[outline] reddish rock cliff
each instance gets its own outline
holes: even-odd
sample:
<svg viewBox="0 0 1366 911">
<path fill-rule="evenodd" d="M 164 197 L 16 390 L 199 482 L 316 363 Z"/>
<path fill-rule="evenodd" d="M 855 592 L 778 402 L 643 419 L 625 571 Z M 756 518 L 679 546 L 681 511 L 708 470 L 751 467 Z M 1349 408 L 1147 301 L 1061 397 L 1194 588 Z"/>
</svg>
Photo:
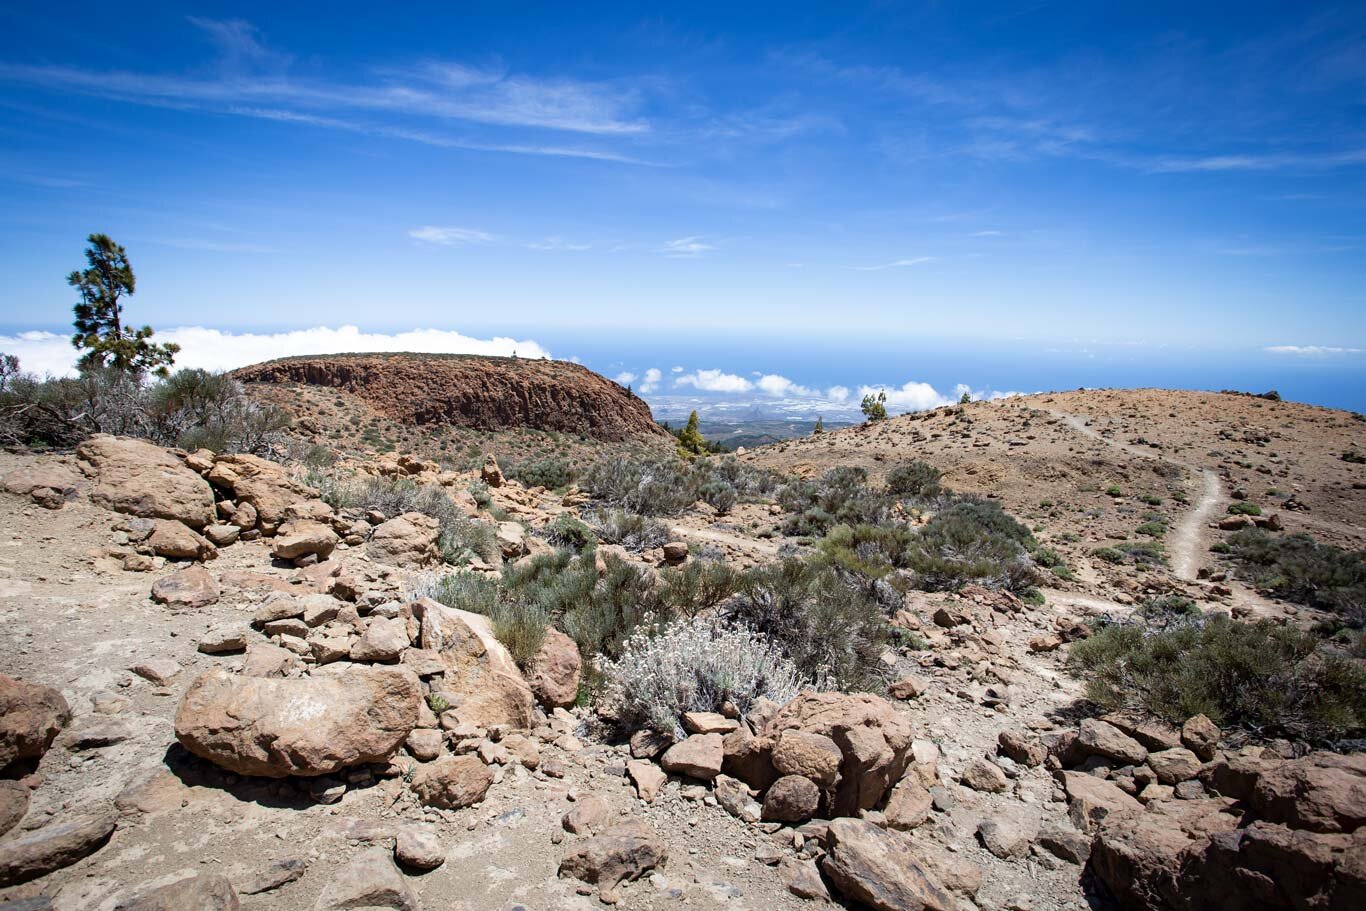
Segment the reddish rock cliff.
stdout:
<svg viewBox="0 0 1366 911">
<path fill-rule="evenodd" d="M 287 358 L 239 369 L 234 375 L 243 383 L 302 384 L 346 389 L 392 420 L 415 425 L 447 425 L 493 431 L 523 427 L 574 433 L 612 441 L 667 433 L 655 423 L 647 404 L 621 386 L 581 366 L 562 361 L 428 354 L 364 354 Z"/>
</svg>

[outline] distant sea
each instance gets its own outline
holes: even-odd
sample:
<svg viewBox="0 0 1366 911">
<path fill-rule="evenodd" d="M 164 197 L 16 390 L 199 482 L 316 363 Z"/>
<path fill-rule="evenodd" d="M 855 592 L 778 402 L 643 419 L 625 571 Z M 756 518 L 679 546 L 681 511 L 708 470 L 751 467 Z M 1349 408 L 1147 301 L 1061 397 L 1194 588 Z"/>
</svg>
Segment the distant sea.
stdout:
<svg viewBox="0 0 1366 911">
<path fill-rule="evenodd" d="M 855 392 L 861 385 L 899 387 L 908 382 L 927 383 L 946 397 L 961 383 L 978 393 L 1034 392 L 1107 387 L 1121 388 L 1152 387 L 1216 391 L 1226 389 L 1258 393 L 1274 390 L 1290 400 L 1366 413 L 1366 356 L 1359 353 L 1311 355 L 1276 354 L 1257 348 L 1194 349 L 1171 346 L 953 340 L 900 340 L 871 333 L 864 335 L 738 337 L 722 332 L 693 335 L 643 332 L 629 336 L 539 330 L 533 336 L 559 358 L 575 357 L 610 378 L 625 370 L 639 375 L 652 366 L 663 371 L 660 387 L 640 394 L 659 410 L 676 413 L 690 400 L 722 406 L 722 412 L 796 416 L 800 398 L 783 397 L 778 408 L 773 397 L 756 391 L 706 395 L 689 386 L 676 386 L 673 367 L 715 369 L 754 381 L 758 374 L 779 374 L 807 388 L 824 390 L 839 384 Z M 840 414 L 824 402 L 812 401 L 808 413 Z"/>
</svg>

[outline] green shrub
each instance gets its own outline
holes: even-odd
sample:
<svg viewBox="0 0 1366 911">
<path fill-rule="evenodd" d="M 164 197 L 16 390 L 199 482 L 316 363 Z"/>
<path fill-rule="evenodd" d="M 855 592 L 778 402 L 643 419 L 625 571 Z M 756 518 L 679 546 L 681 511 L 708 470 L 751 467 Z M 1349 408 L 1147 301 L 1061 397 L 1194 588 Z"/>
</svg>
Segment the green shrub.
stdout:
<svg viewBox="0 0 1366 911">
<path fill-rule="evenodd" d="M 918 539 L 916 532 L 906 526 L 857 524 L 853 525 L 835 525 L 820 541 L 817 548 L 818 558 L 822 561 L 873 580 L 880 579 L 892 571 L 910 566 L 912 548 Z"/>
<path fill-rule="evenodd" d="M 1156 538 L 1161 537 L 1165 534 L 1167 527 L 1164 522 L 1154 520 L 1145 522 L 1138 526 L 1134 531 L 1138 534 Z"/>
<path fill-rule="evenodd" d="M 911 550 L 909 562 L 921 585 L 928 590 L 954 589 L 969 581 L 1020 591 L 1034 584 L 1037 577 L 1027 552 L 1038 545 L 1029 530 L 1012 518 L 996 502 L 964 500 L 937 514 L 922 528 Z"/>
<path fill-rule="evenodd" d="M 1115 498 L 1123 496 L 1123 490 L 1117 485 L 1112 485 L 1105 490 L 1108 496 Z"/>
<path fill-rule="evenodd" d="M 1144 494 L 1139 498 L 1141 502 L 1147 505 L 1156 507 L 1161 505 L 1163 501 L 1162 498 L 1152 494 Z"/>
<path fill-rule="evenodd" d="M 828 470 L 818 479 L 792 481 L 778 491 L 778 502 L 788 514 L 784 522 L 784 533 L 791 535 L 819 537 L 835 525 L 880 524 L 887 515 L 890 503 L 885 493 L 869 491 L 866 486 L 867 472 L 863 468 L 844 466 Z"/>
<path fill-rule="evenodd" d="M 582 478 L 581 486 L 594 497 L 607 503 L 643 515 L 673 515 L 681 512 L 699 499 L 701 476 L 680 459 L 636 460 L 626 456 L 613 456 L 594 463 Z"/>
<path fill-rule="evenodd" d="M 1091 638 L 1074 644 L 1068 660 L 1069 668 L 1087 681 L 1087 696 L 1109 710 L 1140 710 L 1177 725 L 1201 712 L 1222 726 L 1243 728 L 1263 736 L 1288 736 L 1320 742 L 1366 734 L 1366 664 L 1330 649 L 1312 635 L 1268 622 L 1246 623 L 1215 615 L 1155 629 L 1142 625 L 1115 624 L 1101 628 Z"/>
<path fill-rule="evenodd" d="M 577 472 L 565 459 L 551 457 L 515 464 L 505 470 L 505 475 L 520 482 L 528 487 L 537 486 L 552 490 L 564 488 L 572 484 L 577 476 Z"/>
<path fill-rule="evenodd" d="M 939 495 L 942 491 L 941 483 L 942 471 L 923 461 L 916 460 L 898 465 L 889 471 L 885 484 L 887 493 L 897 498 L 929 498 Z"/>
<path fill-rule="evenodd" d="M 738 499 L 737 493 L 732 485 L 718 477 L 703 483 L 700 488 L 700 498 L 715 509 L 718 515 L 726 515 L 730 513 Z"/>
<path fill-rule="evenodd" d="M 1106 546 L 1102 546 L 1092 550 L 1092 555 L 1097 558 L 1112 564 L 1121 564 L 1125 562 L 1125 557 L 1123 553 L 1114 547 Z"/>
<path fill-rule="evenodd" d="M 659 594 L 669 613 L 690 617 L 701 611 L 716 607 L 734 594 L 741 582 L 741 574 L 721 560 L 691 559 L 678 568 L 667 568 L 661 571 Z"/>
<path fill-rule="evenodd" d="M 587 524 L 565 512 L 557 517 L 546 527 L 546 538 L 553 546 L 566 548 L 579 554 L 597 547 L 597 537 Z"/>
<path fill-rule="evenodd" d="M 1239 575 L 1259 588 L 1268 590 L 1285 599 L 1336 613 L 1349 625 L 1356 628 L 1366 626 L 1366 551 L 1350 551 L 1317 542 L 1305 534 L 1275 535 L 1260 529 L 1244 529 L 1229 536 L 1228 543 Z"/>
<path fill-rule="evenodd" d="M 753 570 L 745 576 L 735 597 L 725 605 L 727 617 L 732 623 L 745 626 L 775 644 L 793 662 L 802 678 L 824 688 L 847 690 L 877 690 L 881 688 L 880 657 L 889 633 L 882 607 L 866 588 L 835 568 L 789 558 Z"/>
<path fill-rule="evenodd" d="M 1229 505 L 1227 509 L 1228 513 L 1234 515 L 1260 516 L 1262 512 L 1261 508 L 1256 504 L 1245 501 L 1240 501 Z"/>
</svg>

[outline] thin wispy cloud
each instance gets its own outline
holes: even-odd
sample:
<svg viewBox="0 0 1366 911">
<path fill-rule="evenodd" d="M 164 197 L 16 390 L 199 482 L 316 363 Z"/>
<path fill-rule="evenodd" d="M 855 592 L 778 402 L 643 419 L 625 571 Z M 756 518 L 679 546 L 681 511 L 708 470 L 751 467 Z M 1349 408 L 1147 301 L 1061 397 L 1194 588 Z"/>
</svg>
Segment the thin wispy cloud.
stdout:
<svg viewBox="0 0 1366 911">
<path fill-rule="evenodd" d="M 1151 164 L 1148 169 L 1156 173 L 1216 172 L 1241 171 L 1269 171 L 1289 169 L 1328 169 L 1366 164 L 1366 149 L 1353 149 L 1344 151 L 1253 154 L 1230 154 L 1195 157 L 1176 157 L 1159 159 Z"/>
<path fill-rule="evenodd" d="M 408 231 L 410 238 L 429 244 L 444 246 L 458 246 L 495 241 L 496 236 L 483 231 L 459 227 L 424 226 Z"/>
<path fill-rule="evenodd" d="M 668 241 L 659 250 L 667 256 L 674 258 L 695 258 L 704 253 L 715 249 L 714 245 L 704 242 L 702 236 L 690 236 Z"/>
<path fill-rule="evenodd" d="M 691 387 L 703 392 L 732 393 L 748 392 L 754 389 L 754 384 L 744 377 L 717 369 L 699 369 L 690 373 L 686 373 L 675 378 L 673 384 L 677 388 Z"/>
<path fill-rule="evenodd" d="M 592 249 L 591 244 L 570 242 L 559 236 L 552 236 L 540 241 L 528 243 L 527 247 L 534 250 L 543 251 L 583 252 Z"/>
<path fill-rule="evenodd" d="M 912 258 L 905 258 L 886 263 L 874 265 L 857 266 L 851 267 L 857 271 L 879 271 L 889 269 L 907 267 L 919 265 L 935 261 L 935 257 L 927 256 L 921 256 Z"/>
<path fill-rule="evenodd" d="M 1265 351 L 1275 354 L 1308 357 L 1321 357 L 1347 355 L 1366 353 L 1366 349 L 1355 347 L 1325 346 L 1317 345 L 1278 345 L 1264 347 Z"/>
</svg>

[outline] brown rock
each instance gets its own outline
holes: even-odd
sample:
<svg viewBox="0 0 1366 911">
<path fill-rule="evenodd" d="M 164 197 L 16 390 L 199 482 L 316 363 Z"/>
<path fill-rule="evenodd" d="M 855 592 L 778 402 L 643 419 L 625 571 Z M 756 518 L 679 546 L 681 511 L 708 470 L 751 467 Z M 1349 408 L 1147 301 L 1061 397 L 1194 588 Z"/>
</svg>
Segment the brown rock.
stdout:
<svg viewBox="0 0 1366 911">
<path fill-rule="evenodd" d="M 201 873 L 173 880 L 168 883 L 143 888 L 114 904 L 114 911 L 211 911 L 238 911 L 240 903 L 231 883 L 224 875 L 216 873 Z"/>
<path fill-rule="evenodd" d="M 350 656 L 353 661 L 372 662 L 396 661 L 411 644 L 408 634 L 406 621 L 400 618 L 389 618 L 377 617 L 370 620 L 364 634 L 351 646 Z"/>
<path fill-rule="evenodd" d="M 195 680 L 184 695 L 176 717 L 176 738 L 191 752 L 239 774 L 273 777 L 327 774 L 356 764 L 381 761 L 391 756 L 416 724 L 422 689 L 415 675 L 402 668 L 351 668 L 345 675 L 321 674 L 303 678 L 234 677 L 221 670 L 211 670 Z"/>
<path fill-rule="evenodd" d="M 1206 715 L 1200 714 L 1187 720 L 1182 727 L 1180 735 L 1182 743 L 1204 761 L 1212 760 L 1221 738 L 1221 731 Z"/>
<path fill-rule="evenodd" d="M 505 479 L 496 459 L 491 453 L 485 457 L 484 463 L 481 468 L 481 478 L 490 488 L 498 488 L 503 486 Z"/>
<path fill-rule="evenodd" d="M 271 552 L 277 559 L 293 561 L 311 555 L 315 556 L 320 560 L 326 559 L 335 549 L 340 539 L 329 525 L 317 522 L 302 520 L 287 523 L 278 528 L 278 533 L 273 542 Z"/>
<path fill-rule="evenodd" d="M 460 809 L 482 801 L 493 781 L 492 773 L 477 756 L 465 754 L 457 756 L 450 756 L 422 766 L 413 777 L 411 784 L 413 790 L 423 805 L 449 809 Z"/>
<path fill-rule="evenodd" d="M 30 797 L 30 792 L 28 787 L 16 781 L 0 779 L 0 837 L 5 834 L 21 821 L 27 810 Z"/>
<path fill-rule="evenodd" d="M 847 816 L 878 805 L 894 783 L 900 779 L 910 762 L 913 737 L 909 724 L 887 700 L 867 694 L 817 693 L 807 691 L 799 695 L 779 710 L 764 728 L 765 737 L 775 739 L 785 730 L 798 730 L 828 737 L 836 743 L 843 756 L 839 779 L 829 806 L 830 814 Z"/>
<path fill-rule="evenodd" d="M 961 783 L 974 790 L 992 793 L 1000 793 L 1006 791 L 1009 787 L 1009 781 L 999 766 L 985 759 L 978 758 L 969 763 L 960 776 Z"/>
<path fill-rule="evenodd" d="M 215 547 L 205 538 L 181 522 L 162 519 L 158 519 L 151 534 L 146 540 L 146 545 L 155 555 L 180 560 L 204 560 L 213 558 L 217 552 Z"/>
<path fill-rule="evenodd" d="M 714 712 L 689 711 L 683 713 L 682 719 L 684 728 L 691 733 L 718 733 L 724 735 L 736 730 L 739 726 L 739 721 Z"/>
<path fill-rule="evenodd" d="M 1030 767 L 1041 765 L 1047 756 L 1047 750 L 1037 739 L 1017 731 L 1002 731 L 998 736 L 998 751 L 1015 762 Z"/>
<path fill-rule="evenodd" d="M 799 775 L 786 775 L 776 780 L 765 794 L 762 810 L 763 820 L 792 823 L 800 823 L 812 818 L 818 813 L 821 796 L 820 788 L 810 780 Z"/>
<path fill-rule="evenodd" d="M 877 911 L 951 911 L 956 907 L 952 898 L 915 858 L 911 845 L 898 833 L 878 828 L 865 820 L 844 817 L 832 820 L 828 830 L 828 852 L 820 866 L 838 890 L 846 896 Z"/>
<path fill-rule="evenodd" d="M 405 879 L 395 866 L 388 851 L 377 846 L 363 851 L 329 880 L 314 906 L 315 911 L 342 911 L 346 909 L 393 909 L 397 911 L 420 911 L 420 903 Z"/>
<path fill-rule="evenodd" d="M 1250 802 L 1259 816 L 1270 822 L 1282 823 L 1293 828 L 1328 833 L 1353 832 L 1366 824 L 1366 753 L 1342 754 L 1315 752 L 1301 758 L 1280 763 L 1260 774 Z"/>
<path fill-rule="evenodd" d="M 559 876 L 568 876 L 607 888 L 613 887 L 623 881 L 635 880 L 650 870 L 663 866 L 667 859 L 667 846 L 641 821 L 631 820 L 613 826 L 583 842 L 566 853 L 559 864 Z"/>
<path fill-rule="evenodd" d="M 758 791 L 765 791 L 779 776 L 772 762 L 771 744 L 768 740 L 755 737 L 745 725 L 741 725 L 734 731 L 725 735 L 723 742 L 723 772 L 739 779 Z"/>
<path fill-rule="evenodd" d="M 908 700 L 916 698 L 923 694 L 927 685 L 923 679 L 914 675 L 908 675 L 891 684 L 888 688 L 888 694 L 897 699 Z"/>
<path fill-rule="evenodd" d="M 710 780 L 720 773 L 722 769 L 724 753 L 723 738 L 720 734 L 695 734 L 669 748 L 661 757 L 660 764 L 666 771 L 706 780 Z"/>
<path fill-rule="evenodd" d="M 1082 721 L 1078 731 L 1077 744 L 1086 754 L 1107 757 L 1128 765 L 1138 765 L 1146 760 L 1148 751 L 1144 746 L 1112 725 L 1095 718 L 1087 718 Z"/>
<path fill-rule="evenodd" d="M 505 724 L 514 729 L 525 729 L 531 726 L 535 702 L 530 688 L 507 650 L 493 634 L 489 618 L 480 615 L 447 607 L 433 600 L 424 598 L 412 604 L 413 615 L 420 621 L 420 644 L 423 649 L 436 651 L 445 665 L 443 692 L 454 696 L 453 718 L 459 723 L 471 724 L 486 729 Z"/>
<path fill-rule="evenodd" d="M 124 437 L 97 435 L 82 442 L 76 450 L 82 471 L 96 480 L 89 496 L 94 504 L 118 512 L 139 516 L 177 521 L 196 529 L 212 523 L 214 518 L 214 498 L 210 485 L 172 453 L 145 441 Z"/>
<path fill-rule="evenodd" d="M 598 795 L 589 794 L 576 801 L 569 811 L 564 814 L 561 822 L 564 829 L 572 834 L 584 834 L 589 832 L 602 830 L 611 819 L 613 815 L 610 805 Z"/>
<path fill-rule="evenodd" d="M 430 761 L 435 759 L 441 754 L 444 742 L 442 732 L 434 729 L 415 729 L 409 733 L 405 741 L 405 746 L 409 753 L 420 761 Z"/>
<path fill-rule="evenodd" d="M 1202 765 L 1198 757 L 1188 749 L 1178 747 L 1150 753 L 1147 761 L 1162 784 L 1173 785 L 1195 778 L 1199 773 Z"/>
<path fill-rule="evenodd" d="M 212 574 L 201 565 L 192 565 L 178 570 L 157 580 L 152 586 L 151 597 L 154 602 L 174 607 L 193 608 L 203 607 L 216 603 L 221 595 L 219 584 Z"/>
<path fill-rule="evenodd" d="M 1069 799 L 1069 816 L 1074 824 L 1084 832 L 1091 832 L 1109 816 L 1135 814 L 1142 811 L 1142 805 L 1111 782 L 1082 772 L 1060 772 L 1062 782 Z"/>
<path fill-rule="evenodd" d="M 532 664 L 532 670 L 528 681 L 538 701 L 547 708 L 570 707 L 577 701 L 581 678 L 582 662 L 577 645 L 573 639 L 550 627 Z"/>
<path fill-rule="evenodd" d="M 1004 814 L 984 820 L 979 824 L 977 835 L 985 848 L 997 857 L 1007 861 L 1024 857 L 1038 834 L 1038 821 L 1022 816 L 1020 810 L 1010 814 Z"/>
<path fill-rule="evenodd" d="M 667 780 L 667 775 L 652 762 L 641 759 L 627 761 L 626 768 L 640 798 L 648 803 L 653 801 Z"/>
<path fill-rule="evenodd" d="M 788 891 L 801 898 L 828 902 L 831 897 L 820 874 L 819 868 L 813 860 L 784 856 L 778 866 L 778 874 Z"/>
<path fill-rule="evenodd" d="M 440 527 L 436 519 L 421 513 L 409 512 L 388 520 L 375 528 L 366 546 L 366 554 L 376 562 L 397 566 L 425 566 L 439 561 L 440 553 L 437 543 Z"/>
<path fill-rule="evenodd" d="M 662 548 L 663 559 L 663 563 L 673 566 L 683 563 L 687 558 L 689 554 L 689 546 L 686 542 L 680 541 L 671 541 L 664 544 Z"/>
<path fill-rule="evenodd" d="M 913 775 L 907 775 L 893 789 L 887 803 L 884 814 L 888 827 L 903 831 L 914 829 L 924 823 L 928 818 L 933 802 L 932 796 L 927 788 Z"/>
<path fill-rule="evenodd" d="M 232 522 L 245 530 L 255 527 L 267 535 L 274 535 L 284 521 L 287 508 L 301 500 L 316 496 L 317 492 L 295 481 L 284 466 L 253 455 L 239 453 L 218 456 L 207 478 L 213 484 L 229 492 L 237 505 Z M 255 514 L 254 518 L 243 507 L 249 507 Z"/>
<path fill-rule="evenodd" d="M 36 760 L 42 757 L 54 739 L 71 718 L 71 712 L 68 704 L 60 692 L 50 687 L 27 683 L 0 673 L 0 771 L 18 760 Z"/>
<path fill-rule="evenodd" d="M 82 482 L 78 473 L 63 465 L 44 465 L 32 464 L 11 471 L 0 480 L 0 488 L 11 494 L 30 497 L 37 504 L 49 509 L 57 509 L 77 497 Z"/>
<path fill-rule="evenodd" d="M 93 853 L 103 846 L 116 827 L 118 815 L 113 809 L 104 809 L 89 814 L 63 817 L 34 830 L 6 838 L 0 844 L 0 887 L 16 885 L 64 868 Z"/>
<path fill-rule="evenodd" d="M 802 776 L 825 788 L 832 788 L 838 780 L 843 759 L 840 747 L 830 737 L 801 730 L 787 730 L 780 733 L 773 751 L 773 765 L 784 776 Z"/>
</svg>

